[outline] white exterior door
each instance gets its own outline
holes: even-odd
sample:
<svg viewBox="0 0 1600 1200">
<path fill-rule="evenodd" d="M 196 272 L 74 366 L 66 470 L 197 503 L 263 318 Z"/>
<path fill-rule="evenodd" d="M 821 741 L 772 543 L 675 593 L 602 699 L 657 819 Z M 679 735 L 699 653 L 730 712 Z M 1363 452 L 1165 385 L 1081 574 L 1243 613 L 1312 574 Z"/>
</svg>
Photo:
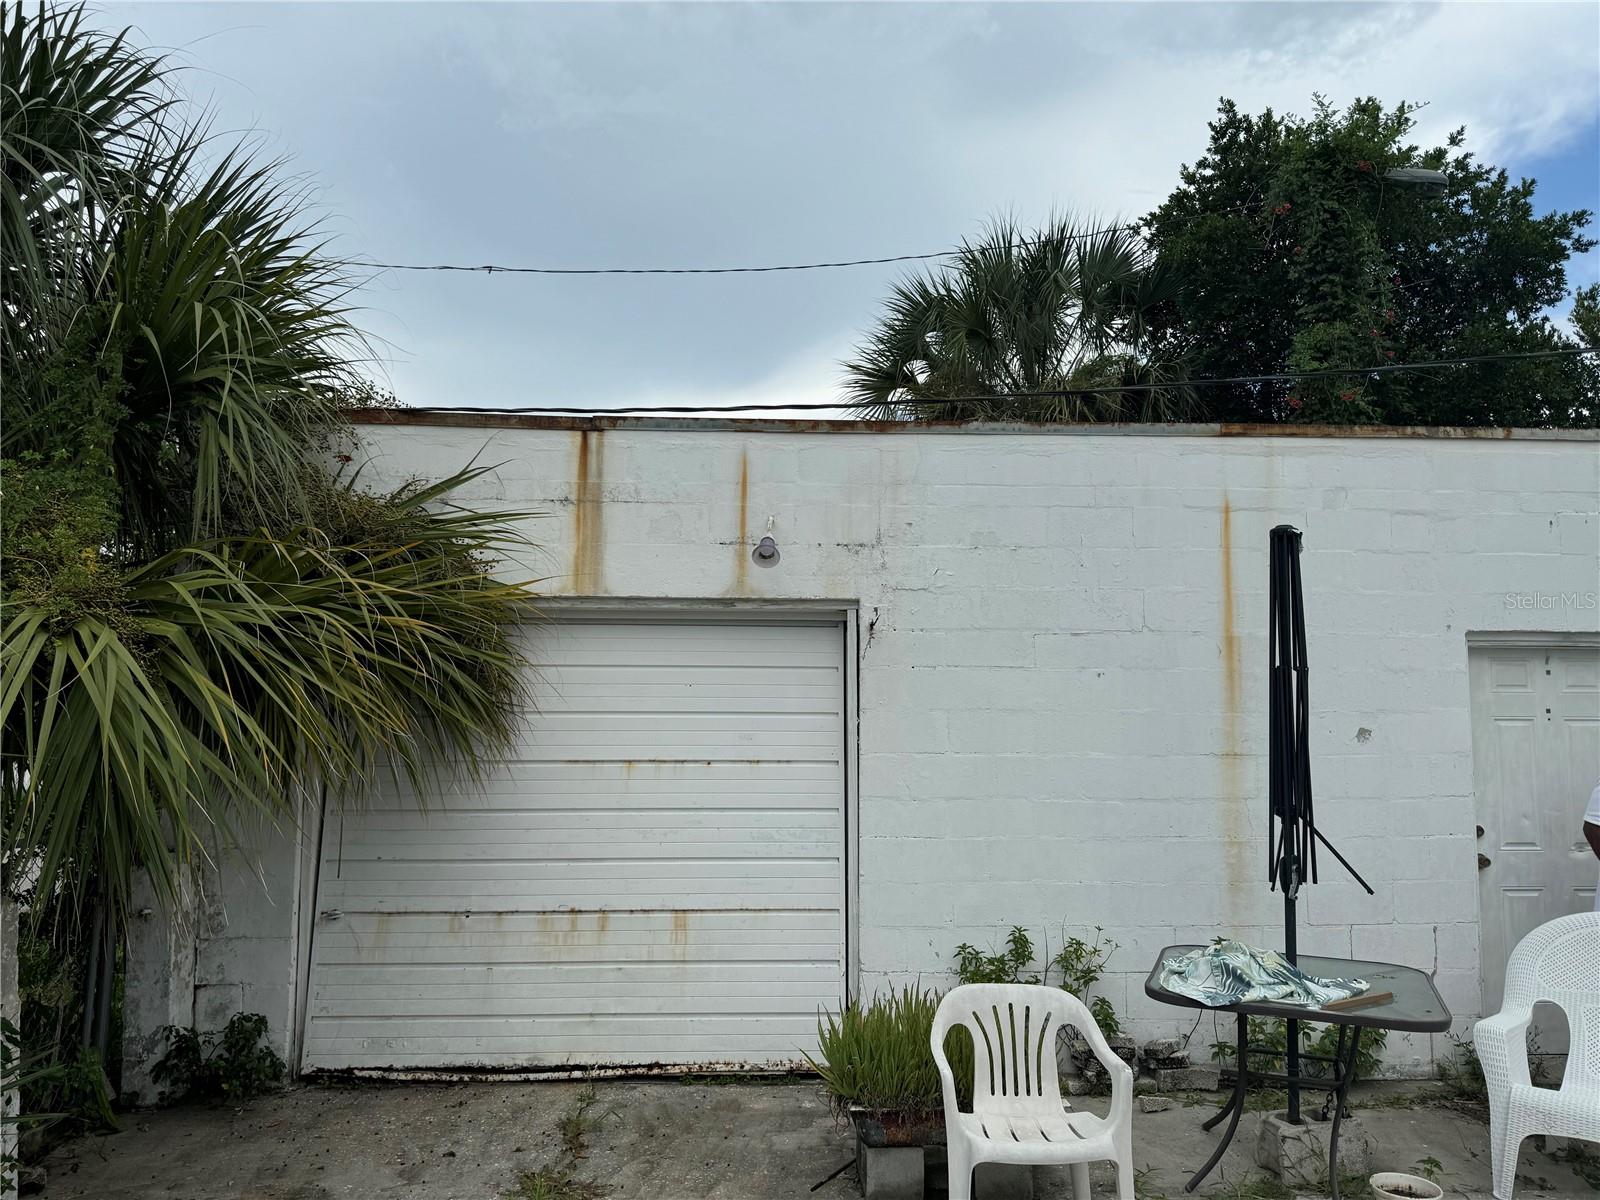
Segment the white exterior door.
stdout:
<svg viewBox="0 0 1600 1200">
<path fill-rule="evenodd" d="M 1600 647 L 1552 645 L 1548 647 L 1479 646 L 1470 652 L 1475 790 L 1479 825 L 1481 963 L 1484 1013 L 1498 1012 L 1502 1001 L 1506 963 L 1517 942 L 1535 927 L 1561 915 L 1593 909 L 1599 870 L 1581 829 L 1585 806 L 1600 776 Z M 1547 1036 L 1543 1049 L 1561 1049 Z"/>
<path fill-rule="evenodd" d="M 529 637 L 536 707 L 513 758 L 476 785 L 461 785 L 422 808 L 408 795 L 384 795 L 362 810 L 329 815 L 319 879 L 304 1047 L 305 1069 L 478 1067 L 500 1069 L 663 1064 L 722 1066 L 793 1063 L 814 1046 L 818 1007 L 839 1008 L 845 992 L 845 660 L 840 623 L 770 623 L 708 620 L 563 620 Z"/>
</svg>

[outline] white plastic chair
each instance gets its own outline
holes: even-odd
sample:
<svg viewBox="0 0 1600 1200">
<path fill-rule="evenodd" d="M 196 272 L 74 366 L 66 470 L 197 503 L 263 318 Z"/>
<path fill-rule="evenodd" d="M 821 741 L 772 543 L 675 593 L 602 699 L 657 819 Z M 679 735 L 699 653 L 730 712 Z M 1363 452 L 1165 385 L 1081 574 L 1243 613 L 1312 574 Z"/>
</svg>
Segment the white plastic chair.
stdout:
<svg viewBox="0 0 1600 1200">
<path fill-rule="evenodd" d="M 1131 1068 L 1113 1054 L 1086 1006 L 1071 994 L 1055 988 L 1027 985 L 974 984 L 956 987 L 941 1000 L 932 1025 L 931 1047 L 942 1081 L 947 1137 L 950 1200 L 970 1200 L 973 1169 L 982 1162 L 1071 1166 L 1076 1200 L 1090 1200 L 1088 1163 L 1099 1159 L 1117 1162 L 1119 1200 L 1134 1200 L 1131 1134 L 1133 1079 Z M 1109 1074 L 1113 1091 L 1107 1118 L 1071 1110 L 1060 1095 L 1056 1052 L 1057 1034 L 1064 1024 L 1079 1030 Z M 957 1024 L 965 1025 L 973 1037 L 975 1074 L 972 1113 L 958 1111 L 955 1079 L 944 1051 L 945 1036 Z"/>
<path fill-rule="evenodd" d="M 1508 963 L 1502 1011 L 1475 1024 L 1474 1041 L 1489 1093 L 1494 1195 L 1500 1200 L 1512 1200 L 1518 1155 L 1523 1138 L 1536 1134 L 1600 1141 L 1600 911 L 1560 917 L 1533 930 L 1517 945 Z M 1559 1089 L 1533 1087 L 1527 1057 L 1526 1033 L 1537 1001 L 1551 1002 L 1563 1009 L 1571 1032 L 1565 1076 Z"/>
</svg>

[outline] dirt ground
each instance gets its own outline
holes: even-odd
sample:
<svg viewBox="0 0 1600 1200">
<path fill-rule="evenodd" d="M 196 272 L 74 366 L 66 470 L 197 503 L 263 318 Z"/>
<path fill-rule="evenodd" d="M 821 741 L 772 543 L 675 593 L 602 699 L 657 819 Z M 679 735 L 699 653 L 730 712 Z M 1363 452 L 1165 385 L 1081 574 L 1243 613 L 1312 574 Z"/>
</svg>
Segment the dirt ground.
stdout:
<svg viewBox="0 0 1600 1200">
<path fill-rule="evenodd" d="M 822 1183 L 852 1158 L 852 1137 L 830 1115 L 814 1080 L 770 1082 L 611 1082 L 599 1084 L 576 1137 L 577 1157 L 568 1152 L 585 1085 L 571 1082 L 298 1086 L 239 1108 L 189 1107 L 131 1115 L 120 1133 L 80 1140 L 57 1150 L 46 1162 L 45 1200 L 585 1200 L 603 1195 L 609 1200 L 837 1200 L 858 1194 L 853 1167 Z M 1394 1085 L 1373 1085 L 1354 1096 L 1360 1118 L 1378 1140 L 1377 1169 L 1414 1170 L 1421 1159 L 1436 1158 L 1446 1196 L 1489 1197 L 1490 1171 L 1486 1126 L 1467 1112 L 1430 1101 L 1403 1105 Z M 1182 1197 L 1182 1181 L 1208 1156 L 1214 1137 L 1199 1128 L 1209 1108 L 1181 1102 L 1166 1112 L 1134 1115 L 1139 1194 L 1148 1200 Z M 1551 1145 L 1542 1151 L 1530 1142 L 1524 1149 L 1518 1198 L 1600 1196 L 1600 1147 Z M 1242 1200 L 1276 1200 L 1288 1194 L 1251 1162 L 1258 1115 L 1248 1114 L 1229 1153 L 1199 1194 Z M 1071 1187 L 1064 1171 L 1039 1169 L 1034 1180 L 1038 1200 L 1065 1200 Z M 539 1170 L 565 1175 L 565 1191 L 540 1190 Z M 1095 1172 L 1095 1197 L 1116 1195 L 1111 1171 Z M 1080 1106 L 1099 1111 L 1106 1102 L 1090 1098 Z"/>
</svg>

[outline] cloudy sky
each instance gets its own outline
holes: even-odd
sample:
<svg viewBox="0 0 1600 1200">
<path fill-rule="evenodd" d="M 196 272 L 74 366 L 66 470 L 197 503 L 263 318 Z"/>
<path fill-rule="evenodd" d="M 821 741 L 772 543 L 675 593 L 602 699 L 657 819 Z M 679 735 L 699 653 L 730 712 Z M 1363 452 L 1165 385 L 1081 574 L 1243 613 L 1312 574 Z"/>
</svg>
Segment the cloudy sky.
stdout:
<svg viewBox="0 0 1600 1200">
<path fill-rule="evenodd" d="M 1313 92 L 1342 103 L 1357 95 L 1424 101 L 1423 140 L 1464 123 L 1472 147 L 1492 161 L 1540 180 L 1540 208 L 1594 206 L 1600 191 L 1600 8 L 1592 4 L 688 4 L 102 3 L 97 19 L 178 53 L 189 92 L 214 107 L 219 128 L 255 130 L 313 184 L 340 252 L 376 262 L 707 267 L 942 251 L 1001 211 L 1031 222 L 1061 209 L 1102 218 L 1139 216 L 1160 201 L 1205 143 L 1206 123 L 1224 93 L 1249 109 L 1308 110 Z M 839 367 L 899 269 L 881 266 L 832 271 L 701 277 L 553 277 L 382 272 L 362 292 L 366 326 L 388 345 L 388 380 L 406 404 L 513 406 L 832 401 Z M 1600 278 L 1600 257 L 1592 254 L 1574 272 L 1578 284 Z"/>
</svg>

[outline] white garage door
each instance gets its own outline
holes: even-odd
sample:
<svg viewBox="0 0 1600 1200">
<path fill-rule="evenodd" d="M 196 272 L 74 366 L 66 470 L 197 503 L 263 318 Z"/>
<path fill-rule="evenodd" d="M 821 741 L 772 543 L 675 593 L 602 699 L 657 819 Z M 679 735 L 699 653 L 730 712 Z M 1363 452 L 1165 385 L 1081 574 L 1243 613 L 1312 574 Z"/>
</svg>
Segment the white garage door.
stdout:
<svg viewBox="0 0 1600 1200">
<path fill-rule="evenodd" d="M 844 645 L 839 623 L 562 621 L 530 638 L 530 656 L 538 665 L 537 708 L 513 758 L 480 784 L 458 787 L 422 811 L 410 796 L 385 796 L 363 811 L 329 816 L 319 880 L 304 1048 L 305 1069 L 792 1063 L 814 1045 L 818 1006 L 838 1007 L 844 992 Z"/>
</svg>

